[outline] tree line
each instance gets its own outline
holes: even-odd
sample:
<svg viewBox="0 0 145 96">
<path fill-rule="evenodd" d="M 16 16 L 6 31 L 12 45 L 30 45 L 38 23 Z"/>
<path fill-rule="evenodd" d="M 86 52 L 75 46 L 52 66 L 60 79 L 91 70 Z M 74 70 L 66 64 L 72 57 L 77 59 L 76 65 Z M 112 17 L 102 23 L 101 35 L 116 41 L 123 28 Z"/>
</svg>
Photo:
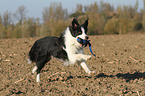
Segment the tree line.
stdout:
<svg viewBox="0 0 145 96">
<path fill-rule="evenodd" d="M 132 32 L 144 32 L 145 30 L 145 0 L 143 0 L 144 2 L 144 8 L 139 10 L 138 9 L 138 0 L 137 0 L 135 5 L 133 6 L 129 6 L 125 5 L 123 6 L 119 6 L 115 9 L 114 6 L 109 4 L 102 1 L 98 4 L 99 3 L 95 2 L 92 4 L 85 6 L 84 6 L 80 4 L 77 5 L 74 13 L 68 14 L 68 13 L 67 9 L 63 8 L 61 3 L 55 3 L 57 2 L 51 3 L 50 7 L 45 7 L 42 13 L 42 17 L 43 19 L 41 23 L 39 18 L 27 17 L 27 15 L 26 15 L 28 11 L 26 7 L 24 6 L 19 6 L 15 13 L 12 13 L 8 11 L 2 14 L 0 14 L 0 38 L 15 38 L 34 37 L 55 36 L 59 36 L 66 28 L 69 24 L 70 25 L 73 18 L 77 18 L 81 24 L 82 23 L 83 23 L 85 19 L 89 19 L 89 34 L 91 35 L 95 35 L 116 34 L 124 34 Z"/>
</svg>

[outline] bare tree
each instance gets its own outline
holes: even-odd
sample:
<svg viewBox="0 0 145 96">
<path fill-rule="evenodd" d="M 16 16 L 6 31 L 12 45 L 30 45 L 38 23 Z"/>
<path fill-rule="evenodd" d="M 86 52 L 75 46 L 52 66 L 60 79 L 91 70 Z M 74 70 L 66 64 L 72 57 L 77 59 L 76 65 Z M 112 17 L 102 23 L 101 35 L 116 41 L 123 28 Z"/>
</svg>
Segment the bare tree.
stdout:
<svg viewBox="0 0 145 96">
<path fill-rule="evenodd" d="M 11 22 L 11 13 L 7 11 L 3 14 L 3 24 L 5 27 L 6 29 L 7 27 Z"/>
<path fill-rule="evenodd" d="M 2 17 L 0 13 L 0 26 L 2 23 Z"/>
<path fill-rule="evenodd" d="M 145 0 L 143 0 L 144 8 L 145 11 Z"/>
<path fill-rule="evenodd" d="M 44 8 L 44 11 L 42 13 L 43 17 L 43 21 L 46 22 L 50 22 L 54 20 L 56 20 L 56 21 L 60 19 L 65 20 L 66 20 L 68 15 L 67 10 L 68 9 L 63 9 L 62 5 L 60 4 L 62 3 L 57 3 L 53 2 L 55 3 L 51 3 L 49 7 Z"/>
<path fill-rule="evenodd" d="M 83 6 L 81 4 L 77 4 L 76 11 L 79 12 L 83 12 Z"/>
<path fill-rule="evenodd" d="M 98 13 L 99 8 L 99 4 L 98 6 L 97 2 L 93 3 L 95 4 L 88 5 L 84 7 L 85 12 L 94 13 Z"/>
<path fill-rule="evenodd" d="M 19 6 L 17 10 L 14 15 L 15 17 L 19 22 L 21 25 L 23 22 L 23 20 L 26 16 L 27 11 L 25 6 L 21 5 L 23 6 Z"/>
</svg>

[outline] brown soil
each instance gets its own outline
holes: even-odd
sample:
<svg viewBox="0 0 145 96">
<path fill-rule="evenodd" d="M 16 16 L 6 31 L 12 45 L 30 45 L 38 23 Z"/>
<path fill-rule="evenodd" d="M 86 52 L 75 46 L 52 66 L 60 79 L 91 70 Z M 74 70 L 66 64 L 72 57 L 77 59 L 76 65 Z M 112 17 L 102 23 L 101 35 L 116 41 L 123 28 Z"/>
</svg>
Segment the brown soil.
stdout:
<svg viewBox="0 0 145 96">
<path fill-rule="evenodd" d="M 58 95 L 63 96 L 82 95 L 91 96 L 89 95 L 98 96 L 120 96 L 118 95 L 125 96 L 131 95 L 134 96 L 145 96 L 145 34 L 135 34 L 133 35 L 116 35 L 94 36 L 90 37 L 92 45 L 92 50 L 98 57 L 92 57 L 92 59 L 87 61 L 87 65 L 88 65 L 90 69 L 96 71 L 96 74 L 92 76 L 88 76 L 84 71 L 78 64 L 67 66 L 65 66 L 60 62 L 54 58 L 49 62 L 47 64 L 43 69 L 41 75 L 41 80 L 40 84 L 36 83 L 36 74 L 31 75 L 31 71 L 35 64 L 27 64 L 28 53 L 35 40 L 40 38 L 35 38 L 13 39 L 0 39 L 0 96 L 8 96 L 12 95 L 14 96 L 18 95 L 23 96 L 27 95 L 28 96 L 34 96 L 45 95 L 43 96 L 50 95 L 56 96 Z M 90 55 L 89 48 L 85 48 L 85 53 Z"/>
</svg>

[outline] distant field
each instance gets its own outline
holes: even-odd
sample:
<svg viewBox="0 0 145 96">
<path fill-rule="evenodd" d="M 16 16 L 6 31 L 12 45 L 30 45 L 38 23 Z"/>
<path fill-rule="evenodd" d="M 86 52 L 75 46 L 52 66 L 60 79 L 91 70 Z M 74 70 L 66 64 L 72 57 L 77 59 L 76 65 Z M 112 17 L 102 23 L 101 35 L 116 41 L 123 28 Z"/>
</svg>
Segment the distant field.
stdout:
<svg viewBox="0 0 145 96">
<path fill-rule="evenodd" d="M 40 38 L 34 38 L 12 39 L 0 39 L 0 96 L 7 96 L 14 95 L 12 96 L 18 95 L 23 96 L 27 95 L 28 96 L 45 95 L 43 96 L 49 95 L 58 96 L 56 95 L 65 96 L 79 95 L 92 96 L 90 95 L 97 96 L 126 96 L 130 95 L 135 96 L 145 96 L 145 34 L 134 34 L 132 35 L 114 35 L 94 36 L 90 36 L 93 51 L 97 56 L 96 58 L 92 56 L 92 59 L 87 61 L 87 65 L 91 68 L 89 69 L 96 71 L 96 74 L 93 76 L 88 76 L 84 71 L 78 64 L 69 66 L 65 66 L 54 58 L 49 62 L 47 64 L 42 71 L 41 78 L 41 82 L 39 87 L 36 81 L 36 75 L 31 75 L 32 68 L 34 67 L 34 64 L 27 64 L 28 53 L 35 40 Z M 89 48 L 85 48 L 85 54 L 92 54 L 89 52 Z"/>
</svg>

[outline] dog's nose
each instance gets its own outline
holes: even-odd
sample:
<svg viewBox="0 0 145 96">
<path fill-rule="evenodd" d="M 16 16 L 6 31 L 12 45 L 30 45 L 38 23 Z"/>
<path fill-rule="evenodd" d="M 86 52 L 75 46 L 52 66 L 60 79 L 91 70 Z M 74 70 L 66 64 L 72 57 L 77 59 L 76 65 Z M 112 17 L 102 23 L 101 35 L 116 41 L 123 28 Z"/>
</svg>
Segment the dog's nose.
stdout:
<svg viewBox="0 0 145 96">
<path fill-rule="evenodd" d="M 89 39 L 89 37 L 87 36 L 85 36 L 85 39 Z"/>
</svg>

